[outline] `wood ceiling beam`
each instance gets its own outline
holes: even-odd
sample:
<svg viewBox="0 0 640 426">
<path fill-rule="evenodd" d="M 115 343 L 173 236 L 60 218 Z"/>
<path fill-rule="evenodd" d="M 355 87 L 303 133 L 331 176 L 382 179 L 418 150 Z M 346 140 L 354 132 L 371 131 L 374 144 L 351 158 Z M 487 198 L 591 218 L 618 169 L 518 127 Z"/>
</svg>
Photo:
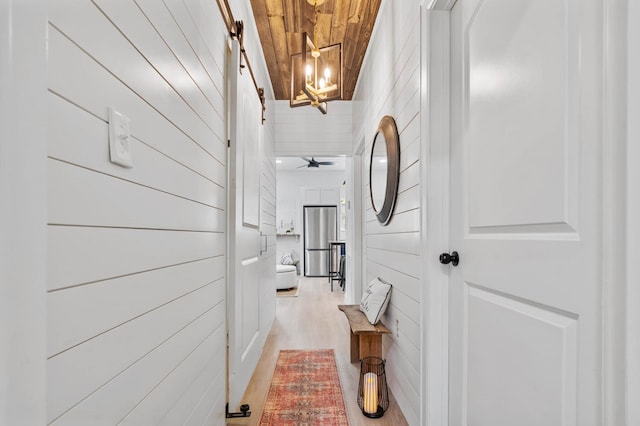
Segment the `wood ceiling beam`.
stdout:
<svg viewBox="0 0 640 426">
<path fill-rule="evenodd" d="M 352 0 L 350 3 L 349 15 L 348 20 L 349 23 L 357 23 L 361 22 L 361 12 L 363 1 L 364 0 Z"/>
<path fill-rule="evenodd" d="M 351 1 L 347 0 L 342 0 L 335 5 L 333 18 L 331 28 L 330 44 L 343 43 L 345 35 L 346 29 L 346 23 L 348 19 Z"/>
<path fill-rule="evenodd" d="M 262 47 L 273 90 L 277 100 L 278 93 L 283 93 L 282 80 L 279 78 L 280 74 L 275 50 L 272 43 L 268 43 L 262 42 Z M 259 36 L 261 40 L 272 40 L 271 27 L 269 21 L 265 2 L 262 0 L 251 0 L 251 3 L 258 31 Z"/>
<path fill-rule="evenodd" d="M 289 88 L 290 62 L 290 54 L 286 38 L 281 35 L 286 34 L 285 27 L 285 8 L 282 0 L 266 0 L 266 6 L 269 24 L 271 31 L 272 44 L 275 52 L 277 66 L 279 70 L 279 77 L 282 93 L 287 95 L 288 99 Z"/>
<path fill-rule="evenodd" d="M 276 99 L 288 100 L 290 95 L 290 55 L 301 53 L 302 33 L 307 32 L 313 39 L 314 19 L 314 7 L 305 0 L 251 0 L 252 6 Z M 317 41 L 320 48 L 342 42 L 343 56 L 343 91 L 345 100 L 351 99 L 378 10 L 382 0 L 325 0 L 318 8 L 318 32 Z"/>
<path fill-rule="evenodd" d="M 317 48 L 325 47 L 330 45 L 330 38 L 332 19 L 332 15 L 326 14 L 318 14 L 317 31 Z"/>
<path fill-rule="evenodd" d="M 298 33 L 302 32 L 301 27 L 302 29 L 302 13 L 301 11 L 302 5 L 300 0 L 283 0 L 283 6 L 285 18 L 285 29 L 286 33 Z"/>
<path fill-rule="evenodd" d="M 345 90 L 344 94 L 345 98 L 352 99 L 358 77 L 370 38 L 381 1 L 382 0 L 371 0 L 367 6 L 362 8 L 361 22 L 360 29 L 358 33 L 357 41 L 355 41 L 355 48 L 352 53 L 351 61 L 349 65 L 350 73 L 349 78 L 345 83 Z"/>
</svg>

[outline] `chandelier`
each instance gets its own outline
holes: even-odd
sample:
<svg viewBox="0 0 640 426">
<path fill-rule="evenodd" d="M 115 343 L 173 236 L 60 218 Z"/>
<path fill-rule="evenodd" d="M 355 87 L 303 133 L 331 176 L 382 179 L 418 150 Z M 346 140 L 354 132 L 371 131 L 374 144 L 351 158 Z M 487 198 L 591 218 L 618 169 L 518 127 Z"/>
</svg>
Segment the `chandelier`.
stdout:
<svg viewBox="0 0 640 426">
<path fill-rule="evenodd" d="M 313 41 L 306 33 L 302 33 L 302 53 L 291 56 L 291 90 L 290 107 L 309 105 L 318 108 L 323 114 L 327 114 L 327 101 L 342 99 L 342 58 L 341 43 L 334 44 L 326 47 L 318 48 L 317 38 L 318 28 L 318 0 L 313 0 L 314 12 L 314 28 Z"/>
</svg>

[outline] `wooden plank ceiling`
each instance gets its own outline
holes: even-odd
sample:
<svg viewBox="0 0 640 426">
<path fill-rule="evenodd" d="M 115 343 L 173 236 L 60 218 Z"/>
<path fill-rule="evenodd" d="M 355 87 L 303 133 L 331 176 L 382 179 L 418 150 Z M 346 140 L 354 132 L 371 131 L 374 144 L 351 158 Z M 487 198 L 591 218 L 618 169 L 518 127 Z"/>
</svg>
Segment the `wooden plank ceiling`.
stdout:
<svg viewBox="0 0 640 426">
<path fill-rule="evenodd" d="M 314 21 L 314 13 L 313 0 L 251 0 L 252 7 L 276 100 L 289 100 L 291 88 L 290 77 L 290 56 L 301 52 L 302 34 L 306 31 L 313 39 Z M 320 48 L 342 42 L 343 66 L 343 100 L 351 100 L 358 76 L 380 5 L 381 0 L 318 0 L 317 41 Z"/>
</svg>

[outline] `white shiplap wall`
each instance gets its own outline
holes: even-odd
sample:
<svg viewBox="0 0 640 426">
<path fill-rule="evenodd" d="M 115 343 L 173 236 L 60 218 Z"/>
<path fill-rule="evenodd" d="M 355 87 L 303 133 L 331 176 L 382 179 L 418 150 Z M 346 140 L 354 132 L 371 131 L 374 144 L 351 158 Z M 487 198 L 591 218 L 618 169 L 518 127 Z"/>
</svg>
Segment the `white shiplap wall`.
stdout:
<svg viewBox="0 0 640 426">
<path fill-rule="evenodd" d="M 366 209 L 362 218 L 365 222 L 365 252 L 366 282 L 378 277 L 393 284 L 392 297 L 383 321 L 394 333 L 383 341 L 389 385 L 409 424 L 418 424 L 420 416 L 420 366 L 421 270 L 420 151 L 420 1 L 383 1 L 354 96 L 353 121 L 354 140 L 365 140 L 365 159 L 370 155 L 371 143 L 380 120 L 385 115 L 394 116 L 400 136 L 401 158 L 399 191 L 393 217 L 387 226 L 379 226 L 367 196 L 363 204 Z M 363 171 L 364 195 L 368 194 L 368 164 Z"/>
<path fill-rule="evenodd" d="M 225 325 L 226 184 L 225 87 L 226 30 L 215 1 L 173 1 L 50 0 L 49 4 L 48 189 L 48 264 L 47 421 L 56 425 L 141 424 L 220 424 L 224 423 L 226 334 Z M 124 168 L 109 162 L 107 112 L 110 106 L 131 118 L 134 168 Z"/>
<path fill-rule="evenodd" d="M 347 101 L 333 101 L 328 104 L 328 111 L 325 116 L 315 108 L 308 106 L 291 108 L 288 101 L 275 101 L 275 124 L 276 156 L 296 156 L 351 155 L 353 150 L 352 125 L 352 103 Z"/>
</svg>

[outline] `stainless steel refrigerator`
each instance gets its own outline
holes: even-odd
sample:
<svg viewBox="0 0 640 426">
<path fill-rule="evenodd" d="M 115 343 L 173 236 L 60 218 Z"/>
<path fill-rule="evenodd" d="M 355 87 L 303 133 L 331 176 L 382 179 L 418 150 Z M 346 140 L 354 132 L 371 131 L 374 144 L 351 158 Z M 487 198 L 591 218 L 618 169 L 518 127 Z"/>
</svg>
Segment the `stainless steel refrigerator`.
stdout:
<svg viewBox="0 0 640 426">
<path fill-rule="evenodd" d="M 328 277 L 330 268 L 329 264 L 331 251 L 329 242 L 337 239 L 337 206 L 305 206 L 303 212 L 303 218 L 304 260 L 304 275 L 311 277 Z"/>
</svg>

